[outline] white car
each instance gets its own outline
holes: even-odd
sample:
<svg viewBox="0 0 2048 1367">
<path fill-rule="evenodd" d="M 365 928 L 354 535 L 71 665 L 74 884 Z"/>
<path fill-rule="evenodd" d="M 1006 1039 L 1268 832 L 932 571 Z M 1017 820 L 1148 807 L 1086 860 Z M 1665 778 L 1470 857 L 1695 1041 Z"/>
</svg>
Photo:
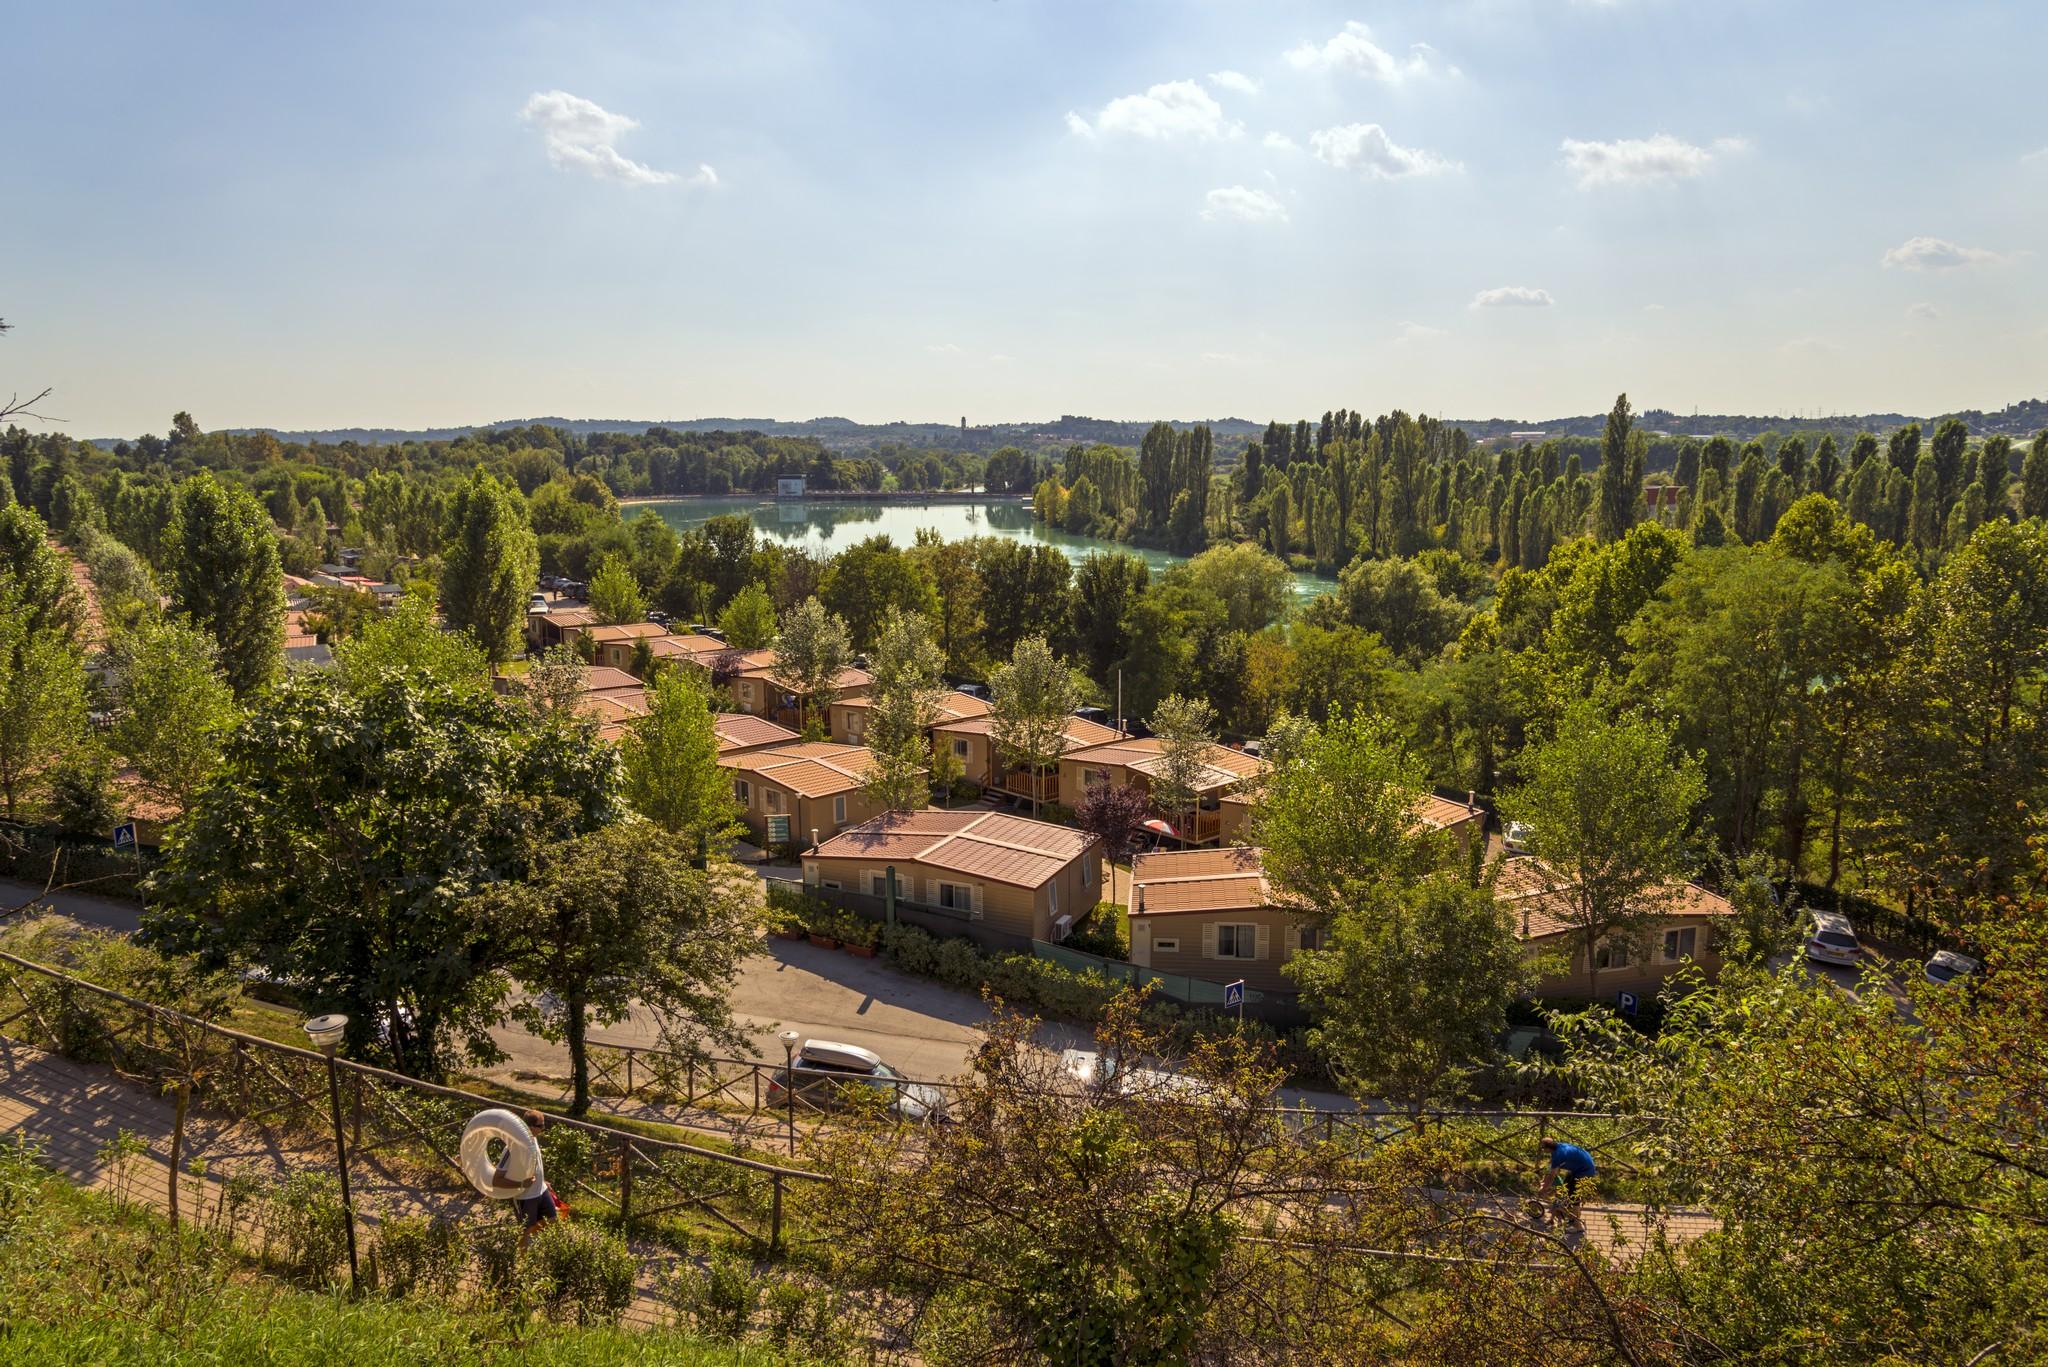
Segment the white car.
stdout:
<svg viewBox="0 0 2048 1367">
<path fill-rule="evenodd" d="M 1215 1092 L 1211 1085 L 1188 1075 L 1138 1066 L 1121 1066 L 1117 1059 L 1093 1051 L 1066 1048 L 1059 1056 L 1060 1071 L 1080 1086 L 1089 1089 L 1104 1086 L 1124 1096 L 1188 1102 L 1206 1099 Z"/>
<path fill-rule="evenodd" d="M 874 1052 L 851 1044 L 822 1040 L 807 1040 L 794 1055 L 794 1087 L 799 1097 L 822 1110 L 844 1104 L 851 1093 L 842 1089 L 867 1085 L 886 1096 L 886 1108 L 903 1119 L 921 1123 L 946 1119 L 946 1098 L 942 1091 L 927 1084 L 910 1081 L 885 1064 Z M 792 1081 L 788 1070 L 776 1070 L 770 1078 L 766 1097 L 771 1106 L 785 1106 Z"/>
<path fill-rule="evenodd" d="M 1855 966 L 1861 962 L 1862 950 L 1849 918 L 1836 913 L 1820 912 L 1813 915 L 1813 929 L 1805 944 L 1806 957 L 1817 962 L 1840 966 Z"/>
<path fill-rule="evenodd" d="M 1982 962 L 1954 950 L 1938 950 L 1924 965 L 1924 977 L 1931 983 L 1942 985 L 1968 980 L 1982 973 Z"/>
<path fill-rule="evenodd" d="M 1529 824 L 1517 821 L 1507 824 L 1504 836 L 1504 842 L 1508 851 L 1515 853 L 1526 853 L 1533 831 Z"/>
<path fill-rule="evenodd" d="M 549 600 L 546 594 L 539 592 L 535 592 L 529 595 L 529 612 L 546 612 L 549 608 Z"/>
</svg>

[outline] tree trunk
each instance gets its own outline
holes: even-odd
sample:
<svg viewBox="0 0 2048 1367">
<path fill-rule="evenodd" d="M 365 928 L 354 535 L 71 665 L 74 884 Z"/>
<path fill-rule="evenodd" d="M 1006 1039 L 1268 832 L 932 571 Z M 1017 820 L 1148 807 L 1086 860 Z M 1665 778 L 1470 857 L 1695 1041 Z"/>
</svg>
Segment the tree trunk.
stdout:
<svg viewBox="0 0 2048 1367">
<path fill-rule="evenodd" d="M 172 1229 L 176 1230 L 180 1223 L 180 1170 L 185 1126 L 189 1107 L 190 1081 L 180 1081 L 176 1091 L 173 1132 L 171 1138 L 168 1172 L 168 1214 Z"/>
<path fill-rule="evenodd" d="M 1588 989 L 1589 1000 L 1597 1000 L 1597 983 L 1596 950 L 1598 935 L 1596 927 L 1589 924 L 1586 934 Z"/>
<path fill-rule="evenodd" d="M 586 1036 L 587 1032 L 586 998 L 580 993 L 572 993 L 567 996 L 565 1030 L 572 1070 L 573 1096 L 570 1111 L 573 1116 L 581 1116 L 589 1110 L 590 1092 Z"/>
</svg>

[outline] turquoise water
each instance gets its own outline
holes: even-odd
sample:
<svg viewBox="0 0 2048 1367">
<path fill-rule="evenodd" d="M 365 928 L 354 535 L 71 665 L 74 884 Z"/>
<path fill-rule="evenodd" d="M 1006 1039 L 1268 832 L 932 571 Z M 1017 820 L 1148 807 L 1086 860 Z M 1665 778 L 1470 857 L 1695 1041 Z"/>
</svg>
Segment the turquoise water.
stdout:
<svg viewBox="0 0 2048 1367">
<path fill-rule="evenodd" d="M 1028 506 L 1017 502 L 882 502 L 818 499 L 780 501 L 750 497 L 654 500 L 644 504 L 679 532 L 699 526 L 714 516 L 737 513 L 751 517 L 760 535 L 828 557 L 874 535 L 888 535 L 897 546 L 914 545 L 918 530 L 933 530 L 949 541 L 987 535 L 1054 546 L 1076 564 L 1093 551 L 1122 551 L 1139 556 L 1157 573 L 1187 558 L 1177 554 L 1054 530 L 1035 522 Z M 1305 598 L 1335 588 L 1333 579 L 1297 573 L 1293 578 L 1296 597 Z"/>
</svg>

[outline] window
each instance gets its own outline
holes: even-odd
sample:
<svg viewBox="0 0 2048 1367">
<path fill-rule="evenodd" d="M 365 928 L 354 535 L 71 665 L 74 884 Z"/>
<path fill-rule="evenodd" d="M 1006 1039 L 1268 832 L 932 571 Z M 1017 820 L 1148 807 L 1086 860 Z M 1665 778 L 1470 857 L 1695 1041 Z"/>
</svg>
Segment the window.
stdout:
<svg viewBox="0 0 2048 1367">
<path fill-rule="evenodd" d="M 750 681 L 739 681 L 738 686 L 738 697 L 743 704 L 750 705 L 754 702 L 754 684 Z"/>
<path fill-rule="evenodd" d="M 1665 962 L 1674 962 L 1695 956 L 1697 929 L 1688 927 L 1665 931 L 1663 939 L 1663 958 Z"/>
<path fill-rule="evenodd" d="M 1084 786 L 1094 786 L 1108 782 L 1107 770 L 1090 768 L 1083 771 Z"/>
<path fill-rule="evenodd" d="M 846 799 L 843 795 L 834 797 L 833 806 L 834 822 L 838 825 L 844 825 L 847 819 L 847 804 Z"/>
<path fill-rule="evenodd" d="M 763 790 L 765 807 L 770 812 L 779 812 L 781 808 L 781 792 L 773 788 Z"/>
<path fill-rule="evenodd" d="M 1595 954 L 1595 968 L 1601 970 L 1622 968 L 1628 966 L 1630 959 L 1629 947 L 1626 943 L 1612 942 L 1600 945 Z"/>
<path fill-rule="evenodd" d="M 1328 931 L 1320 927 L 1305 927 L 1298 930 L 1298 949 L 1302 951 L 1312 951 L 1326 948 L 1328 941 Z"/>
<path fill-rule="evenodd" d="M 952 743 L 952 752 L 959 757 L 964 758 L 968 756 L 970 747 L 968 741 L 964 739 L 954 739 Z"/>
<path fill-rule="evenodd" d="M 734 789 L 736 799 L 744 806 L 751 805 L 751 791 L 750 784 L 745 780 L 735 780 Z"/>
<path fill-rule="evenodd" d="M 1173 938 L 1155 940 L 1153 946 L 1154 952 L 1165 953 L 1177 953 L 1180 947 L 1177 939 Z"/>
<path fill-rule="evenodd" d="M 940 882 L 937 886 L 937 905 L 943 909 L 966 912 L 972 910 L 972 890 L 968 885 Z"/>
<path fill-rule="evenodd" d="M 869 895 L 880 898 L 887 896 L 888 875 L 885 870 L 881 872 L 871 872 L 867 875 Z"/>
<path fill-rule="evenodd" d="M 824 889 L 835 890 L 841 890 L 842 886 L 840 882 L 832 880 L 823 880 L 821 885 Z"/>
<path fill-rule="evenodd" d="M 1257 927 L 1251 924 L 1225 924 L 1217 926 L 1217 956 L 1221 958 L 1252 959 L 1256 957 Z"/>
<path fill-rule="evenodd" d="M 1084 887 L 1094 884 L 1097 870 L 1096 866 L 1097 860 L 1093 857 L 1085 857 L 1082 861 L 1082 882 Z"/>
</svg>

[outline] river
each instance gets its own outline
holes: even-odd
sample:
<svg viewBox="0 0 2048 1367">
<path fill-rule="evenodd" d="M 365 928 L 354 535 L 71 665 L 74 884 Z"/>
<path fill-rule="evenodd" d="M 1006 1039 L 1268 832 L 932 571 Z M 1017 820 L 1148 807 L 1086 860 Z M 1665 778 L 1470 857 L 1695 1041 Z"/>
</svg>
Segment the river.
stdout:
<svg viewBox="0 0 2048 1367">
<path fill-rule="evenodd" d="M 868 537 L 887 534 L 897 546 L 914 545 L 919 530 L 933 530 L 948 541 L 986 535 L 1053 546 L 1076 564 L 1093 551 L 1122 551 L 1141 557 L 1156 574 L 1188 557 L 1099 538 L 1070 534 L 1036 522 L 1028 505 L 1017 501 L 929 502 L 808 499 L 777 500 L 754 497 L 698 497 L 647 501 L 626 510 L 629 517 L 640 507 L 649 507 L 678 532 L 698 527 L 714 516 L 736 513 L 750 517 L 760 534 L 792 546 L 803 546 L 821 557 L 833 555 Z M 1295 597 L 1305 599 L 1335 588 L 1334 579 L 1308 574 L 1294 574 Z"/>
</svg>

